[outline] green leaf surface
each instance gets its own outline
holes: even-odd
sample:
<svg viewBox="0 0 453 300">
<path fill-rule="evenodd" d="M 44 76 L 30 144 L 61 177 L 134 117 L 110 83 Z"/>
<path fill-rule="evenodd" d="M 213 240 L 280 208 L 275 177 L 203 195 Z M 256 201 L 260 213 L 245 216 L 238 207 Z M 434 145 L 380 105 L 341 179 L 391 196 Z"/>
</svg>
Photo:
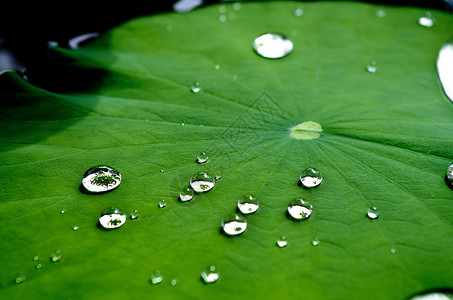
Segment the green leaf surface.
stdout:
<svg viewBox="0 0 453 300">
<path fill-rule="evenodd" d="M 78 50 L 51 49 L 45 64 L 54 75 L 39 79 L 45 88 L 38 88 L 7 72 L 0 76 L 0 176 L 2 184 L 0 195 L 1 244 L 0 299 L 395 299 L 403 299 L 422 290 L 453 287 L 453 193 L 445 181 L 446 170 L 453 159 L 453 107 L 443 93 L 434 67 L 439 48 L 452 34 L 453 16 L 439 11 L 432 12 L 436 22 L 430 29 L 417 24 L 417 19 L 425 13 L 421 8 L 388 7 L 384 18 L 375 17 L 375 5 L 343 2 L 304 3 L 304 16 L 294 17 L 295 2 L 244 3 L 239 11 L 227 2 L 226 22 L 220 22 L 218 6 L 203 7 L 186 14 L 171 13 L 135 19 L 108 32 L 89 45 Z M 79 189 L 83 173 L 92 165 L 111 165 L 122 173 L 122 184 L 114 191 L 97 195 L 82 193 Z M 229 238 L 219 232 L 222 218 L 234 212 L 239 198 L 245 194 L 253 194 L 259 199 L 261 208 L 249 217 L 246 233 Z M 253 39 L 266 32 L 280 32 L 291 38 L 295 47 L 289 56 L 274 61 L 260 57 L 252 50 Z M 194 173 L 205 170 L 223 174 L 214 189 L 185 204 L 177 201 L 177 194 Z M 113 205 L 128 213 L 136 209 L 141 213 L 137 220 L 128 219 L 120 229 L 105 231 L 96 227 L 100 212 Z M 312 203 L 315 210 L 307 220 L 296 222 L 285 216 L 289 201 L 300 197 Z M 304 140 L 290 138 L 290 129 L 309 120 L 323 126 L 318 139 Z M 309 190 L 298 186 L 299 173 L 308 166 L 321 170 L 325 179 L 319 187 Z M 221 274 L 216 284 L 204 285 L 199 274 L 213 264 Z M 371 205 L 381 210 L 378 220 L 369 220 L 365 214 Z M 155 270 L 160 270 L 164 282 L 153 286 L 148 280 Z M 204 164 L 196 164 L 196 155 L 205 150 L 211 158 Z M 279 249 L 275 241 L 285 234 L 289 246 Z M 368 74 L 366 65 L 375 60 L 379 71 Z M 49 260 L 58 248 L 62 259 L 56 263 Z M 199 82 L 202 89 L 198 94 L 191 92 L 192 83 Z M 27 278 L 20 284 L 14 283 L 19 272 Z M 44 268 L 35 269 L 37 254 Z M 168 203 L 164 209 L 157 206 L 162 198 Z M 169 283 L 174 277 L 180 282 L 174 287 Z M 321 243 L 311 245 L 317 237 Z"/>
</svg>

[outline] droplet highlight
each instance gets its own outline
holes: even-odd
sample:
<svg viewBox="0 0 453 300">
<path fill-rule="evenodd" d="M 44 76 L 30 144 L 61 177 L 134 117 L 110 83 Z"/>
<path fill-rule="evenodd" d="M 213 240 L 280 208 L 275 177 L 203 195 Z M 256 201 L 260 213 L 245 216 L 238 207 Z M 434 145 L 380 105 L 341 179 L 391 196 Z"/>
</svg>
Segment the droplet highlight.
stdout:
<svg viewBox="0 0 453 300">
<path fill-rule="evenodd" d="M 193 190 L 190 188 L 185 188 L 180 192 L 179 196 L 179 200 L 183 202 L 191 201 L 193 199 L 194 195 L 194 190 Z"/>
<path fill-rule="evenodd" d="M 99 219 L 99 224 L 105 229 L 115 229 L 121 227 L 125 223 L 127 218 L 126 215 L 117 208 L 113 207 L 111 207 L 104 210 Z"/>
<path fill-rule="evenodd" d="M 369 207 L 367 211 L 367 217 L 371 219 L 376 219 L 378 218 L 380 214 L 380 210 L 377 208 L 373 206 L 371 207 Z"/>
<path fill-rule="evenodd" d="M 110 191 L 116 188 L 120 185 L 121 181 L 121 175 L 118 171 L 111 167 L 106 166 L 96 166 L 91 168 L 86 171 L 83 177 L 82 182 L 83 187 L 88 191 L 94 193 L 98 193 Z"/>
<path fill-rule="evenodd" d="M 135 211 L 132 211 L 130 215 L 130 219 L 133 220 L 137 219 L 139 217 L 139 213 L 138 210 L 133 210 Z"/>
<path fill-rule="evenodd" d="M 209 157 L 207 153 L 205 152 L 200 152 L 197 156 L 197 163 L 204 163 L 208 161 Z"/>
<path fill-rule="evenodd" d="M 305 201 L 301 199 L 294 199 L 289 205 L 287 210 L 289 215 L 294 219 L 297 220 L 304 220 L 308 218 L 312 213 L 313 208 L 312 204 L 307 201 Z"/>
<path fill-rule="evenodd" d="M 247 222 L 245 218 L 237 214 L 232 214 L 224 219 L 221 224 L 222 228 L 224 232 L 225 233 L 230 236 L 234 236 L 242 234 L 246 230 L 247 226 Z"/>
<path fill-rule="evenodd" d="M 194 93 L 199 93 L 201 90 L 201 86 L 199 82 L 195 82 L 191 87 L 191 91 Z"/>
<path fill-rule="evenodd" d="M 163 278 L 161 274 L 160 275 L 160 271 L 155 271 L 153 275 L 151 276 L 150 281 L 153 285 L 158 284 L 162 282 L 163 280 Z"/>
<path fill-rule="evenodd" d="M 196 174 L 190 179 L 190 185 L 194 191 L 198 193 L 202 193 L 206 192 L 210 190 L 214 187 L 215 183 L 215 181 L 214 177 L 206 172 L 200 172 Z"/>
<path fill-rule="evenodd" d="M 378 68 L 377 67 L 377 63 L 374 61 L 373 61 L 369 63 L 366 68 L 366 71 L 370 73 L 376 73 Z"/>
<path fill-rule="evenodd" d="M 159 208 L 163 208 L 166 207 L 167 203 L 165 199 L 163 199 L 159 201 L 158 206 Z"/>
<path fill-rule="evenodd" d="M 424 27 L 432 27 L 435 23 L 435 21 L 431 13 L 432 12 L 427 11 L 424 16 L 420 17 L 418 20 L 418 24 Z"/>
<path fill-rule="evenodd" d="M 60 213 L 61 214 L 65 214 L 65 210 L 61 210 Z"/>
<path fill-rule="evenodd" d="M 240 212 L 244 214 L 251 214 L 255 212 L 259 209 L 259 202 L 256 197 L 255 197 L 251 195 L 245 195 L 238 200 L 238 205 L 237 205 Z"/>
<path fill-rule="evenodd" d="M 323 181 L 323 177 L 320 171 L 314 168 L 305 168 L 307 169 L 303 170 L 300 176 L 300 182 L 304 187 L 309 188 L 315 187 L 319 186 L 322 182 Z"/>
<path fill-rule="evenodd" d="M 314 237 L 311 243 L 312 243 L 313 246 L 315 246 L 319 245 L 320 241 L 318 237 Z"/>
<path fill-rule="evenodd" d="M 73 229 L 75 231 L 77 231 L 79 228 L 79 226 L 74 226 Z"/>
<path fill-rule="evenodd" d="M 293 44 L 291 40 L 285 36 L 281 34 L 275 33 L 266 33 L 256 38 L 253 43 L 253 48 L 257 54 L 263 57 L 273 59 L 282 58 L 290 54 L 293 49 Z"/>
<path fill-rule="evenodd" d="M 283 236 L 279 238 L 276 243 L 279 248 L 283 248 L 287 246 L 288 244 L 288 242 L 285 236 Z"/>
<path fill-rule="evenodd" d="M 215 266 L 210 266 L 210 268 L 209 269 L 204 271 L 201 273 L 201 277 L 206 284 L 208 284 L 216 282 L 219 278 L 219 274 L 216 269 Z"/>
</svg>

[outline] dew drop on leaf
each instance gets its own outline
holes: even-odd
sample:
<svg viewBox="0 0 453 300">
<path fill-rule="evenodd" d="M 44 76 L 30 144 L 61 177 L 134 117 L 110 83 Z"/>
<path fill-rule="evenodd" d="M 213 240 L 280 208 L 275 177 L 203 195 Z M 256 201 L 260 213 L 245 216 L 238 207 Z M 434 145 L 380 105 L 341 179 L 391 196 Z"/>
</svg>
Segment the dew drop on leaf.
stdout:
<svg viewBox="0 0 453 300">
<path fill-rule="evenodd" d="M 303 186 L 307 188 L 315 187 L 319 186 L 322 182 L 323 181 L 323 177 L 320 171 L 314 168 L 307 168 L 301 173 L 300 177 L 300 181 Z"/>
<path fill-rule="evenodd" d="M 380 214 L 380 210 L 377 208 L 373 206 L 368 208 L 367 213 L 368 218 L 373 219 L 377 219 Z"/>
<path fill-rule="evenodd" d="M 300 8 L 296 8 L 294 11 L 294 15 L 297 17 L 298 17 L 302 16 L 304 12 L 303 13 L 303 9 L 299 7 Z"/>
<path fill-rule="evenodd" d="M 74 226 L 73 229 L 75 231 L 77 231 L 79 228 L 79 226 Z"/>
<path fill-rule="evenodd" d="M 199 93 L 201 90 L 201 86 L 199 82 L 195 82 L 191 87 L 191 91 L 194 93 Z"/>
<path fill-rule="evenodd" d="M 377 63 L 375 61 L 371 61 L 367 66 L 366 68 L 367 72 L 372 73 L 376 73 L 377 71 Z"/>
<path fill-rule="evenodd" d="M 281 236 L 277 241 L 276 243 L 279 248 L 281 248 L 286 247 L 288 243 L 286 238 L 285 236 Z"/>
<path fill-rule="evenodd" d="M 418 20 L 418 24 L 424 27 L 428 27 L 428 28 L 433 26 L 435 22 L 433 17 L 432 16 L 431 12 L 427 11 L 424 16 L 420 17 Z"/>
<path fill-rule="evenodd" d="M 272 59 L 281 58 L 286 56 L 291 53 L 293 49 L 293 45 L 292 41 L 285 36 L 281 34 L 275 33 L 266 33 L 256 38 L 253 43 L 253 48 L 257 54 L 263 57 Z"/>
<path fill-rule="evenodd" d="M 167 203 L 165 199 L 163 199 L 159 201 L 158 206 L 159 208 L 163 208 L 166 207 Z"/>
<path fill-rule="evenodd" d="M 313 246 L 315 246 L 319 245 L 320 241 L 318 237 L 314 237 L 311 243 L 312 243 Z"/>
<path fill-rule="evenodd" d="M 37 261 L 41 258 L 37 255 L 33 257 L 34 262 L 35 261 Z"/>
<path fill-rule="evenodd" d="M 200 193 L 206 192 L 210 190 L 214 187 L 215 183 L 215 181 L 214 177 L 206 172 L 200 172 L 194 175 L 193 175 L 191 179 L 190 180 L 190 185 L 195 192 Z"/>
<path fill-rule="evenodd" d="M 139 213 L 138 210 L 133 210 L 135 211 L 132 211 L 130 215 L 130 219 L 134 220 L 138 218 L 139 217 Z"/>
<path fill-rule="evenodd" d="M 155 271 L 153 275 L 151 276 L 150 281 L 153 284 L 158 284 L 162 282 L 163 280 L 163 278 L 161 274 L 160 275 L 160 271 Z"/>
<path fill-rule="evenodd" d="M 300 220 L 304 220 L 306 219 L 311 215 L 313 208 L 312 204 L 307 201 L 305 201 L 301 199 L 294 199 L 289 205 L 287 210 L 289 214 L 293 219 Z"/>
<path fill-rule="evenodd" d="M 190 188 L 185 188 L 179 193 L 179 197 L 180 201 L 185 202 L 192 200 L 194 196 L 194 190 L 193 190 Z"/>
<path fill-rule="evenodd" d="M 245 195 L 238 200 L 238 208 L 241 213 L 246 214 L 250 214 L 256 212 L 259 208 L 259 202 L 256 197 L 255 197 L 251 195 Z"/>
<path fill-rule="evenodd" d="M 451 164 L 447 169 L 447 178 L 450 183 L 453 184 L 453 164 Z"/>
<path fill-rule="evenodd" d="M 375 12 L 376 17 L 382 18 L 386 17 L 386 12 L 384 8 L 378 8 Z"/>
<path fill-rule="evenodd" d="M 219 278 L 219 274 L 216 269 L 215 266 L 210 266 L 209 269 L 206 270 L 201 273 L 201 277 L 206 284 L 207 282 L 207 284 L 216 282 Z"/>
<path fill-rule="evenodd" d="M 232 236 L 238 235 L 242 233 L 246 230 L 247 226 L 247 222 L 245 218 L 237 214 L 233 214 L 223 219 L 221 225 L 223 230 L 227 235 Z"/>
<path fill-rule="evenodd" d="M 42 269 L 43 266 L 42 263 L 37 263 L 39 264 L 36 264 L 35 268 L 38 269 Z"/>
<path fill-rule="evenodd" d="M 104 165 L 102 166 L 96 166 L 91 168 L 86 171 L 83 177 L 82 182 L 83 187 L 88 191 L 93 193 L 97 193 L 106 192 L 114 189 L 118 187 L 121 182 L 121 175 L 118 171 L 113 168 Z"/>
<path fill-rule="evenodd" d="M 125 223 L 127 218 L 126 215 L 117 208 L 113 207 L 111 207 L 104 210 L 99 219 L 99 224 L 105 229 L 115 229 L 120 227 Z"/>
<path fill-rule="evenodd" d="M 205 152 L 200 152 L 197 156 L 197 162 L 201 164 L 202 163 L 204 163 L 208 161 L 209 157 L 207 153 Z"/>
<path fill-rule="evenodd" d="M 15 283 L 19 284 L 24 282 L 26 279 L 25 275 L 23 273 L 19 273 L 18 275 L 17 273 L 17 276 L 15 280 Z"/>
<path fill-rule="evenodd" d="M 170 282 L 171 286 L 175 286 L 180 282 L 175 278 L 173 278 Z"/>
</svg>

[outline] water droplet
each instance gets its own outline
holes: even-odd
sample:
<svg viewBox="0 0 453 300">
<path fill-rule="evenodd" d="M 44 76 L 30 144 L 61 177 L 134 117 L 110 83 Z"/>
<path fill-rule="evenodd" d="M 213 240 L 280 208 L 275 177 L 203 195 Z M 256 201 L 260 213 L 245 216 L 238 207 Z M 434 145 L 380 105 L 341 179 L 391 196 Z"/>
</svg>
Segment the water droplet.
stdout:
<svg viewBox="0 0 453 300">
<path fill-rule="evenodd" d="M 453 298 L 453 294 L 451 290 L 447 291 L 435 291 L 423 292 L 408 299 L 410 300 L 452 300 Z"/>
<path fill-rule="evenodd" d="M 18 275 L 17 273 L 17 276 L 15 280 L 15 283 L 19 284 L 25 281 L 26 279 L 25 275 L 23 273 L 19 273 Z"/>
<path fill-rule="evenodd" d="M 283 236 L 279 239 L 278 239 L 276 243 L 279 248 L 281 248 L 286 247 L 288 243 L 285 236 Z"/>
<path fill-rule="evenodd" d="M 396 254 L 397 252 L 398 251 L 394 248 L 391 248 L 390 251 L 392 254 Z"/>
<path fill-rule="evenodd" d="M 43 266 L 42 263 L 37 263 L 39 264 L 36 264 L 35 268 L 38 269 L 42 269 Z"/>
<path fill-rule="evenodd" d="M 180 201 L 185 202 L 192 200 L 194 196 L 194 190 L 193 190 L 190 188 L 185 188 L 180 192 L 179 197 Z"/>
<path fill-rule="evenodd" d="M 155 271 L 153 275 L 151 276 L 150 281 L 153 284 L 158 284 L 162 282 L 163 280 L 163 278 L 159 271 Z"/>
<path fill-rule="evenodd" d="M 218 12 L 222 14 L 226 13 L 227 9 L 226 6 L 222 5 L 220 7 L 219 5 Z"/>
<path fill-rule="evenodd" d="M 316 169 L 312 168 L 308 168 L 304 170 L 303 171 L 300 176 L 300 181 L 303 186 L 307 188 L 315 187 L 319 186 L 322 182 L 323 181 L 323 177 L 320 171 Z"/>
<path fill-rule="evenodd" d="M 159 208 L 163 208 L 166 207 L 167 203 L 165 199 L 163 199 L 159 201 L 158 206 Z"/>
<path fill-rule="evenodd" d="M 113 168 L 106 166 L 96 166 L 91 168 L 86 171 L 83 177 L 82 184 L 85 189 L 90 192 L 97 193 L 109 191 L 114 189 L 118 187 L 121 182 L 121 174 Z"/>
<path fill-rule="evenodd" d="M 222 173 L 221 172 L 217 172 L 215 175 L 215 180 L 220 180 L 222 177 Z"/>
<path fill-rule="evenodd" d="M 175 286 L 180 282 L 175 278 L 173 278 L 170 282 L 171 286 Z"/>
<path fill-rule="evenodd" d="M 173 26 L 169 25 L 168 25 L 166 29 L 167 29 L 168 32 L 172 32 L 173 30 Z"/>
<path fill-rule="evenodd" d="M 61 252 L 60 250 L 56 250 L 54 254 L 51 256 L 50 260 L 53 262 L 57 262 L 61 261 Z"/>
<path fill-rule="evenodd" d="M 313 246 L 315 246 L 319 245 L 320 242 L 318 237 L 314 237 L 311 243 L 312 243 Z"/>
<path fill-rule="evenodd" d="M 452 185 L 453 183 L 453 164 L 451 164 L 447 169 L 447 178 Z"/>
<path fill-rule="evenodd" d="M 130 219 L 134 220 L 138 218 L 139 217 L 139 213 L 138 210 L 133 210 L 135 211 L 132 211 L 130 215 Z"/>
<path fill-rule="evenodd" d="M 298 17 L 302 16 L 303 14 L 304 13 L 302 8 L 298 8 L 294 10 L 294 15 Z"/>
<path fill-rule="evenodd" d="M 202 278 L 205 283 L 207 283 L 207 284 L 216 282 L 219 278 L 219 274 L 216 270 L 215 266 L 210 266 L 210 268 L 209 269 L 202 272 L 201 275 Z"/>
<path fill-rule="evenodd" d="M 250 195 L 245 195 L 238 200 L 238 209 L 244 214 L 249 214 L 253 213 L 257 211 L 259 207 L 259 201 L 254 196 Z"/>
<path fill-rule="evenodd" d="M 161 169 L 160 171 L 161 173 L 165 172 L 165 169 Z"/>
<path fill-rule="evenodd" d="M 185 126 L 185 122 L 184 119 L 181 123 L 182 126 Z"/>
<path fill-rule="evenodd" d="M 428 28 L 433 26 L 435 22 L 434 18 L 432 16 L 431 12 L 427 11 L 424 16 L 419 18 L 418 20 L 418 24 L 424 27 L 428 27 Z"/>
<path fill-rule="evenodd" d="M 377 219 L 380 213 L 380 210 L 378 208 L 374 207 L 369 207 L 367 211 L 367 214 L 368 218 L 373 219 Z"/>
<path fill-rule="evenodd" d="M 55 253 L 59 255 L 60 253 L 61 255 L 61 250 L 57 249 L 56 251 L 55 249 Z"/>
<path fill-rule="evenodd" d="M 241 10 L 242 7 L 241 3 L 237 2 L 235 2 L 232 6 L 234 10 L 238 11 Z"/>
<path fill-rule="evenodd" d="M 191 87 L 191 91 L 194 93 L 199 93 L 201 90 L 201 86 L 199 82 L 195 82 Z"/>
<path fill-rule="evenodd" d="M 437 60 L 437 69 L 440 81 L 441 81 L 442 87 L 447 97 L 453 102 L 453 39 L 450 39 L 444 44 L 439 52 Z"/>
<path fill-rule="evenodd" d="M 297 220 L 304 220 L 308 218 L 311 215 L 313 207 L 311 203 L 308 202 L 301 199 L 295 199 L 289 204 L 288 208 L 288 212 L 291 217 Z"/>
<path fill-rule="evenodd" d="M 77 231 L 79 228 L 79 226 L 74 226 L 73 229 L 75 231 Z"/>
<path fill-rule="evenodd" d="M 268 58 L 276 59 L 277 58 L 281 58 L 287 56 L 291 52 L 293 48 L 293 44 L 291 40 L 290 40 L 285 36 L 281 34 L 275 33 L 266 33 L 256 38 L 253 43 L 253 48 L 257 54 L 263 57 Z"/>
<path fill-rule="evenodd" d="M 375 61 L 371 61 L 373 62 L 370 62 L 370 64 L 368 64 L 366 68 L 367 72 L 372 73 L 376 73 L 377 71 L 377 63 Z"/>
<path fill-rule="evenodd" d="M 60 214 L 64 214 L 65 212 L 65 210 L 61 210 L 60 213 Z"/>
<path fill-rule="evenodd" d="M 200 193 L 206 192 L 210 190 L 214 187 L 215 183 L 215 179 L 209 174 L 205 172 L 200 172 L 196 174 L 190 179 L 190 185 L 195 192 Z"/>
<path fill-rule="evenodd" d="M 208 161 L 209 157 L 207 153 L 205 152 L 200 152 L 197 156 L 197 162 L 200 163 L 204 163 Z"/>
<path fill-rule="evenodd" d="M 227 17 L 224 15 L 220 15 L 219 17 L 219 21 L 222 22 L 222 23 L 227 21 Z"/>
<path fill-rule="evenodd" d="M 118 208 L 112 207 L 111 207 L 104 210 L 99 219 L 99 222 L 101 226 L 105 229 L 115 229 L 120 227 L 125 223 L 127 218 L 125 214 L 121 212 Z"/>
<path fill-rule="evenodd" d="M 41 258 L 37 255 L 33 257 L 34 262 L 35 261 L 37 261 Z"/>
<path fill-rule="evenodd" d="M 247 226 L 247 222 L 245 218 L 237 214 L 232 214 L 232 215 L 224 219 L 221 224 L 222 226 L 223 231 L 228 235 L 232 236 L 234 235 L 238 235 L 242 233 L 246 230 Z"/>
<path fill-rule="evenodd" d="M 386 12 L 384 8 L 379 8 L 375 11 L 375 15 L 380 18 L 382 18 L 386 17 Z"/>
<path fill-rule="evenodd" d="M 217 70 L 219 70 L 221 68 L 219 64 L 217 64 L 213 67 Z"/>
</svg>

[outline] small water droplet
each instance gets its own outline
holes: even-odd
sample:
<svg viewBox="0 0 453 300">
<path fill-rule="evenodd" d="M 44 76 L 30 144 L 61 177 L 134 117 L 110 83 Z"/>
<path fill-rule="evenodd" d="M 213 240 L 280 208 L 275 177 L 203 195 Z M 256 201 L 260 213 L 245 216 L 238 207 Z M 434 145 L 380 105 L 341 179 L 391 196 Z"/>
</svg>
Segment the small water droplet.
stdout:
<svg viewBox="0 0 453 300">
<path fill-rule="evenodd" d="M 289 215 L 293 218 L 297 220 L 304 220 L 308 218 L 311 215 L 313 208 L 312 204 L 308 202 L 301 199 L 294 199 L 289 205 L 287 210 L 288 210 Z"/>
<path fill-rule="evenodd" d="M 170 282 L 171 286 L 175 286 L 180 282 L 175 278 L 173 278 Z"/>
<path fill-rule="evenodd" d="M 259 201 L 254 196 L 250 195 L 245 195 L 238 200 L 238 209 L 244 214 L 250 214 L 256 212 L 259 208 Z"/>
<path fill-rule="evenodd" d="M 311 243 L 312 243 L 313 246 L 315 246 L 319 245 L 320 242 L 318 237 L 314 237 Z"/>
<path fill-rule="evenodd" d="M 222 23 L 227 21 L 227 17 L 224 15 L 220 15 L 219 17 L 219 21 L 222 22 Z"/>
<path fill-rule="evenodd" d="M 373 206 L 368 208 L 367 213 L 368 218 L 373 219 L 377 219 L 380 213 L 380 210 L 377 208 Z"/>
<path fill-rule="evenodd" d="M 168 25 L 166 29 L 167 29 L 168 32 L 172 32 L 173 30 L 173 26 L 169 25 Z"/>
<path fill-rule="evenodd" d="M 34 262 L 35 261 L 37 261 L 41 258 L 37 255 L 33 257 Z"/>
<path fill-rule="evenodd" d="M 161 169 L 160 171 L 161 173 L 165 172 L 165 169 Z"/>
<path fill-rule="evenodd" d="M 205 152 L 200 152 L 197 156 L 197 162 L 201 164 L 202 163 L 204 163 L 208 161 L 209 157 L 207 153 Z"/>
<path fill-rule="evenodd" d="M 163 208 L 166 207 L 167 203 L 165 199 L 163 199 L 159 201 L 158 206 L 159 208 Z"/>
<path fill-rule="evenodd" d="M 242 233 L 246 230 L 247 226 L 247 222 L 245 218 L 237 214 L 232 214 L 224 219 L 221 224 L 223 230 L 226 234 L 231 236 L 236 235 L 238 235 Z"/>
<path fill-rule="evenodd" d="M 256 38 L 253 43 L 253 48 L 257 54 L 263 57 L 268 58 L 276 59 L 277 58 L 281 58 L 287 56 L 293 49 L 293 45 L 292 41 L 285 36 L 281 34 L 275 33 L 266 33 Z"/>
<path fill-rule="evenodd" d="M 373 62 L 370 62 L 370 64 L 368 64 L 366 68 L 367 72 L 372 73 L 376 73 L 377 71 L 377 63 L 375 61 L 371 61 Z"/>
<path fill-rule="evenodd" d="M 37 263 L 39 264 L 36 264 L 35 268 L 38 269 L 42 269 L 43 266 L 42 263 Z"/>
<path fill-rule="evenodd" d="M 64 214 L 65 212 L 65 210 L 61 210 L 60 213 L 60 214 Z"/>
<path fill-rule="evenodd" d="M 190 185 L 195 192 L 200 193 L 206 192 L 210 190 L 214 187 L 215 183 L 215 179 L 209 174 L 205 172 L 200 172 L 196 174 L 190 179 Z"/>
<path fill-rule="evenodd" d="M 294 11 L 294 15 L 297 17 L 298 17 L 302 16 L 304 12 L 303 13 L 303 9 L 299 7 L 300 8 L 296 8 Z"/>
<path fill-rule="evenodd" d="M 180 192 L 179 197 L 180 201 L 185 202 L 192 200 L 194 196 L 194 190 L 193 190 L 190 188 L 185 188 Z"/>
<path fill-rule="evenodd" d="M 61 255 L 61 250 L 57 249 L 56 251 L 55 249 L 55 253 L 59 255 L 60 253 Z"/>
<path fill-rule="evenodd" d="M 161 274 L 160 275 L 160 271 L 155 271 L 153 275 L 151 276 L 150 281 L 153 284 L 158 284 L 162 282 L 163 280 L 163 278 Z"/>
<path fill-rule="evenodd" d="M 226 13 L 227 9 L 225 5 L 222 5 L 218 7 L 218 12 L 222 14 Z"/>
<path fill-rule="evenodd" d="M 182 126 L 185 126 L 185 122 L 184 119 L 181 123 Z"/>
<path fill-rule="evenodd" d="M 220 180 L 222 177 L 222 173 L 221 172 L 217 172 L 215 175 L 215 180 Z"/>
<path fill-rule="evenodd" d="M 137 219 L 139 217 L 139 213 L 138 210 L 133 210 L 135 211 L 132 211 L 130 215 L 130 219 L 133 220 Z"/>
<path fill-rule="evenodd" d="M 213 67 L 217 70 L 219 70 L 221 68 L 219 64 L 217 64 Z"/>
<path fill-rule="evenodd" d="M 61 252 L 60 250 L 56 250 L 54 254 L 51 256 L 50 260 L 53 262 L 57 262 L 61 261 Z"/>
<path fill-rule="evenodd" d="M 125 223 L 127 218 L 126 214 L 122 213 L 119 209 L 114 207 L 111 207 L 104 210 L 99 219 L 99 222 L 101 226 L 105 229 L 115 229 L 121 227 Z"/>
<path fill-rule="evenodd" d="M 396 254 L 397 252 L 398 251 L 394 248 L 391 248 L 390 251 L 392 254 Z"/>
<path fill-rule="evenodd" d="M 191 91 L 194 93 L 199 93 L 201 90 L 201 86 L 199 82 L 195 82 L 191 87 Z"/>
<path fill-rule="evenodd" d="M 420 17 L 418 20 L 418 24 L 424 27 L 428 27 L 428 28 L 433 26 L 435 22 L 434 18 L 432 16 L 431 12 L 427 11 L 424 16 Z"/>
<path fill-rule="evenodd" d="M 235 2 L 232 6 L 234 10 L 238 11 L 241 10 L 242 7 L 241 3 L 237 2 Z"/>
<path fill-rule="evenodd" d="M 219 278 L 219 274 L 216 270 L 215 266 L 210 266 L 210 268 L 209 269 L 202 272 L 201 275 L 202 278 L 205 283 L 207 283 L 207 284 L 216 282 Z"/>
<path fill-rule="evenodd" d="M 279 248 L 281 248 L 286 247 L 288 243 L 285 236 L 283 236 L 279 239 L 278 239 L 276 243 Z"/>
<path fill-rule="evenodd" d="M 323 177 L 320 171 L 316 169 L 312 168 L 308 168 L 304 170 L 303 171 L 300 176 L 300 181 L 303 186 L 307 188 L 315 187 L 319 186 L 322 182 L 323 181 Z"/>
<path fill-rule="evenodd" d="M 79 228 L 79 226 L 74 226 L 73 229 L 75 231 L 77 231 Z"/>
<path fill-rule="evenodd" d="M 22 273 L 18 273 L 16 279 L 15 278 L 15 283 L 19 284 L 25 281 L 26 279 L 25 275 Z"/>
<path fill-rule="evenodd" d="M 114 189 L 118 187 L 121 182 L 121 174 L 113 168 L 104 165 L 102 166 L 96 166 L 91 168 L 86 171 L 84 175 L 82 180 L 82 184 L 85 189 L 90 192 L 97 193 L 109 191 Z"/>
<path fill-rule="evenodd" d="M 382 18 L 386 17 L 386 12 L 384 8 L 379 8 L 375 11 L 375 15 L 380 18 Z"/>
</svg>

